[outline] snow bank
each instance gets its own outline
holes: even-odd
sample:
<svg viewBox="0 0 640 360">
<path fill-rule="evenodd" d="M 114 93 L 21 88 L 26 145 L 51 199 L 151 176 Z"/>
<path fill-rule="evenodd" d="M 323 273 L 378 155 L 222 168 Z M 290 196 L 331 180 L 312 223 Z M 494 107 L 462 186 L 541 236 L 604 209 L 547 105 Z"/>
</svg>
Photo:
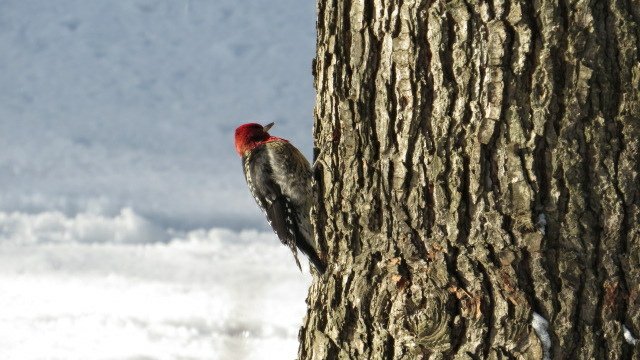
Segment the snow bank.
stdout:
<svg viewBox="0 0 640 360">
<path fill-rule="evenodd" d="M 167 241 L 169 236 L 159 228 L 135 213 L 130 208 L 124 208 L 116 217 L 110 217 L 98 214 L 82 213 L 70 218 L 59 212 L 46 212 L 37 214 L 7 213 L 0 212 L 0 241 L 5 243 L 24 244 L 72 242 L 89 243 L 104 243 L 108 242 L 121 243 L 143 243 Z"/>
<path fill-rule="evenodd" d="M 165 359 L 243 359 L 294 358 L 297 351 L 297 333 L 305 311 L 305 296 L 311 277 L 298 271 L 289 252 L 272 233 L 218 229 L 176 233 L 162 230 L 131 210 L 125 210 L 113 217 L 83 214 L 71 218 L 54 212 L 35 215 L 0 212 L 0 359 L 119 359 L 142 358 Z"/>
</svg>

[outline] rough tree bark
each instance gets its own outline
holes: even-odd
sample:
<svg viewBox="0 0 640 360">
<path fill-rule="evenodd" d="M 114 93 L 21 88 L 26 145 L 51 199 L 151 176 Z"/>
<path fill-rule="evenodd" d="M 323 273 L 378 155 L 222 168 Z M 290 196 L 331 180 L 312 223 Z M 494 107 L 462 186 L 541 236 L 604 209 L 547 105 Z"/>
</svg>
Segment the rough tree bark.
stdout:
<svg viewBox="0 0 640 360">
<path fill-rule="evenodd" d="M 325 277 L 314 279 L 308 298 L 309 310 L 300 334 L 299 359 L 332 359 L 511 358 L 595 359 L 640 358 L 640 346 L 624 340 L 625 327 L 637 338 L 640 333 L 640 4 L 637 0 L 484 0 L 318 0 L 317 51 L 314 70 L 317 93 L 314 136 L 321 163 L 316 172 L 318 199 L 315 216 L 316 235 L 325 246 L 330 266 Z M 549 321 L 550 348 L 548 352 L 531 325 L 534 311 Z"/>
</svg>

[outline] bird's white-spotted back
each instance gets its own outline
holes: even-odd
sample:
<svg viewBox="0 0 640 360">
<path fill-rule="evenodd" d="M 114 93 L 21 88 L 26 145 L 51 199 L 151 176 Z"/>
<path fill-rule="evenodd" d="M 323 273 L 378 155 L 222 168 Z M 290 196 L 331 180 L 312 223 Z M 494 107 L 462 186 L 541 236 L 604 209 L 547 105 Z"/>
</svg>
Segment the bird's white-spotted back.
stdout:
<svg viewBox="0 0 640 360">
<path fill-rule="evenodd" d="M 284 195 L 290 198 L 296 205 L 305 206 L 310 208 L 311 204 L 310 202 L 312 189 L 311 184 L 312 177 L 310 164 L 300 151 L 288 142 L 280 141 L 274 141 L 266 144 L 273 173 L 274 179 L 279 185 Z"/>
<path fill-rule="evenodd" d="M 302 153 L 290 143 L 283 141 L 274 141 L 266 144 L 269 156 L 269 162 L 272 168 L 274 179 L 279 185 L 283 194 L 289 198 L 294 206 L 299 210 L 298 215 L 300 218 L 298 222 L 300 231 L 310 245 L 316 246 L 310 221 L 310 214 L 313 196 L 312 191 L 312 178 L 311 167 L 309 163 Z"/>
</svg>

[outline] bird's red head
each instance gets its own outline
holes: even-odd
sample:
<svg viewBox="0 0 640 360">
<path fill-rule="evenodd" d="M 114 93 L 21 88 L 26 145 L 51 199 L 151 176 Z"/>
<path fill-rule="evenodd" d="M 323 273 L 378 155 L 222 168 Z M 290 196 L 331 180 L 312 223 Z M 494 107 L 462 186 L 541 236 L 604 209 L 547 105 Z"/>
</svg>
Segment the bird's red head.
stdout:
<svg viewBox="0 0 640 360">
<path fill-rule="evenodd" d="M 235 133 L 235 144 L 236 150 L 241 157 L 248 151 L 272 138 L 267 131 L 275 124 L 273 123 L 263 126 L 256 123 L 247 123 L 236 128 Z"/>
</svg>

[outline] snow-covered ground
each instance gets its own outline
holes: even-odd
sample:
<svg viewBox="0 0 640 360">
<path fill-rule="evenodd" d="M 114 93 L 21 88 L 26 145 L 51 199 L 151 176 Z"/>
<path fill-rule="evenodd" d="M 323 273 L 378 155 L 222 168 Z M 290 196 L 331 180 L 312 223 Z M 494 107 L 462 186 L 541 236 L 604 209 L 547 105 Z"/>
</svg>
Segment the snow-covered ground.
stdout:
<svg viewBox="0 0 640 360">
<path fill-rule="evenodd" d="M 310 279 L 306 265 L 304 275 L 299 272 L 288 249 L 280 245 L 272 233 L 255 231 L 197 230 L 182 234 L 165 233 L 128 208 L 113 218 L 85 214 L 70 219 L 59 213 L 44 213 L 36 215 L 0 213 L 0 359 L 83 359 L 294 359 L 297 351 L 297 335 L 306 307 L 304 300 Z"/>
<path fill-rule="evenodd" d="M 220 0 L 0 0 L 0 359 L 294 359 L 297 332 L 302 320 L 310 275 L 299 273 L 288 250 L 279 244 L 248 192 L 233 145 L 233 129 L 242 122 L 276 122 L 275 135 L 289 138 L 310 156 L 313 100 L 311 65 L 315 43 L 314 1 Z"/>
</svg>

